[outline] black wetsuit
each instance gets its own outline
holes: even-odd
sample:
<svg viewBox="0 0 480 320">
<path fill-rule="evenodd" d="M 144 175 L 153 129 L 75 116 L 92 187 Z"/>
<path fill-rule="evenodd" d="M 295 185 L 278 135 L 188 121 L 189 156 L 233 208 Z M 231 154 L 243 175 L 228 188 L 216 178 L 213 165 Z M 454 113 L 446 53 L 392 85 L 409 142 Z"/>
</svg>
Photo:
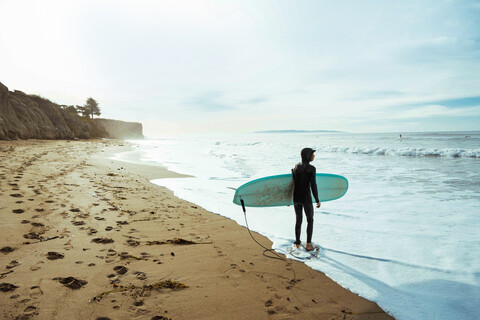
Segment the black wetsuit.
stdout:
<svg viewBox="0 0 480 320">
<path fill-rule="evenodd" d="M 304 210 L 307 218 L 307 243 L 311 243 L 313 231 L 313 213 L 314 213 L 311 194 L 313 194 L 317 203 L 319 202 L 318 193 L 316 182 L 316 168 L 309 164 L 314 151 L 312 149 L 306 148 L 304 153 L 302 149 L 302 163 L 297 164 L 293 170 L 292 168 L 292 173 L 295 185 L 294 186 L 294 192 L 293 199 L 296 216 L 295 234 L 296 238 L 295 244 L 300 244 L 301 227 L 303 218 L 302 209 Z"/>
</svg>

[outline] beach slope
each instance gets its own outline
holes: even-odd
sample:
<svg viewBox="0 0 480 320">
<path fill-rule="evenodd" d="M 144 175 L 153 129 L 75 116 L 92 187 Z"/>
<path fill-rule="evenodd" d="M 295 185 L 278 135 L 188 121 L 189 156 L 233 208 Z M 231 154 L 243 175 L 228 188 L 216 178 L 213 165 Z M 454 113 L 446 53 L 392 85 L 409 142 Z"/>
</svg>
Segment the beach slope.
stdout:
<svg viewBox="0 0 480 320">
<path fill-rule="evenodd" d="M 130 149 L 128 144 L 117 140 L 55 141 L 30 140 L 26 141 L 0 141 L 0 319 L 292 319 L 393 319 L 377 305 L 346 290 L 322 274 L 301 263 L 268 258 L 248 234 L 247 230 L 233 221 L 211 213 L 192 203 L 176 198 L 170 190 L 150 184 L 149 179 L 180 176 L 161 167 L 145 166 L 109 160 L 109 154 Z M 256 237 L 264 246 L 271 247 L 271 241 L 255 233 Z"/>
</svg>

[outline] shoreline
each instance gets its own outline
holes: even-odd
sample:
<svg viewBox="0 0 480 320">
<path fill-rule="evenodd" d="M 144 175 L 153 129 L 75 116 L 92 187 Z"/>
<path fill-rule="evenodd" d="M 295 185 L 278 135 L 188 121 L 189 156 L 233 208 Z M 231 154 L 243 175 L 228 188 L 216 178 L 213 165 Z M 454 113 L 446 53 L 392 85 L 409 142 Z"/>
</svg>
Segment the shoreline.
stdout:
<svg viewBox="0 0 480 320">
<path fill-rule="evenodd" d="M 137 161 L 130 156 L 130 159 L 111 159 L 120 154 L 134 153 L 139 151 L 133 150 L 133 144 L 123 141 L 114 147 L 110 147 L 109 150 L 103 150 L 98 153 L 92 154 L 89 160 L 92 165 L 106 169 L 108 169 L 113 164 L 118 165 L 122 164 L 119 169 L 129 172 L 133 172 L 146 178 L 150 181 L 150 180 L 166 178 L 174 178 L 191 177 L 191 176 L 175 172 L 170 170 L 164 166 L 156 164 L 149 165 L 145 163 L 140 163 L 140 160 Z"/>
<path fill-rule="evenodd" d="M 375 304 L 341 287 L 322 273 L 294 260 L 283 261 L 266 258 L 257 244 L 253 242 L 245 229 L 232 220 L 207 211 L 195 204 L 175 197 L 171 190 L 152 184 L 150 179 L 183 176 L 159 166 L 149 166 L 109 159 L 109 155 L 128 150 L 128 142 L 113 140 L 60 141 L 29 140 L 25 141 L 0 141 L 0 222 L 8 228 L 0 236 L 1 248 L 9 247 L 0 254 L 0 282 L 18 287 L 4 286 L 0 294 L 1 317 L 7 319 L 22 317 L 44 319 L 54 318 L 95 319 L 103 316 L 112 319 L 151 319 L 155 317 L 169 319 L 393 319 Z M 256 232 L 254 237 L 266 247 L 271 247 L 271 241 Z M 174 283 L 178 288 L 164 287 Z M 180 245 L 191 240 L 190 245 Z M 182 283 L 189 288 L 180 288 Z"/>
</svg>

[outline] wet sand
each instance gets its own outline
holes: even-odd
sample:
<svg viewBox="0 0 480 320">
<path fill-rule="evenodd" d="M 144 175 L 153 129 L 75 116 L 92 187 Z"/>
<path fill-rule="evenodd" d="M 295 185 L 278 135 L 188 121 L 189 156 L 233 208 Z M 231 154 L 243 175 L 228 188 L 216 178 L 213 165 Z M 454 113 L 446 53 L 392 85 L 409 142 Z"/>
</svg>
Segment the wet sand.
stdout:
<svg viewBox="0 0 480 320">
<path fill-rule="evenodd" d="M 196 205 L 175 197 L 171 191 L 151 184 L 148 179 L 181 176 L 162 167 L 120 162 L 108 159 L 113 153 L 130 150 L 128 143 L 113 140 L 63 141 L 28 140 L 24 141 L 0 141 L 0 319 L 346 319 L 393 319 L 375 304 L 344 289 L 324 275 L 298 262 L 267 258 L 245 229 L 233 221 L 211 213 Z M 271 247 L 271 241 L 255 233 L 255 238 L 267 247 Z"/>
</svg>

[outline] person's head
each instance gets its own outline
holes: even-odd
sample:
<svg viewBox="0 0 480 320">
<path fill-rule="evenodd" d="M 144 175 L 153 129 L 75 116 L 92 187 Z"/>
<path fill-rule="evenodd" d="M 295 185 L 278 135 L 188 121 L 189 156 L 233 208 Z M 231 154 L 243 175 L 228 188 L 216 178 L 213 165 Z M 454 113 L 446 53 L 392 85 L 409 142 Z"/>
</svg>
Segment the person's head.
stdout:
<svg viewBox="0 0 480 320">
<path fill-rule="evenodd" d="M 309 162 L 314 160 L 315 155 L 314 154 L 315 150 L 314 150 L 310 148 L 305 148 L 301 150 L 301 153 L 302 163 L 309 163 Z"/>
</svg>

